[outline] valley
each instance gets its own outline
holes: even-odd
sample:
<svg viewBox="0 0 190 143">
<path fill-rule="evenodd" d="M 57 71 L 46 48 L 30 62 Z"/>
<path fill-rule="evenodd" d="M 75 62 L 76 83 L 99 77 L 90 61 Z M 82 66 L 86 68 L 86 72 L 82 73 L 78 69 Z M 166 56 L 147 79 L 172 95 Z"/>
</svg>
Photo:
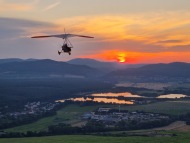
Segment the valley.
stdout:
<svg viewBox="0 0 190 143">
<path fill-rule="evenodd" d="M 162 73 L 156 75 L 153 73 L 148 75 L 144 74 L 151 68 L 152 71 L 157 70 L 157 66 L 167 66 L 173 70 L 174 64 L 177 69 L 180 66 L 190 66 L 187 64 L 176 63 L 165 65 L 139 65 L 131 67 L 123 66 L 118 68 L 115 64 L 109 63 L 110 71 L 100 67 L 107 63 L 102 63 L 98 66 L 99 62 L 96 62 L 96 66 L 91 67 L 88 60 L 88 65 L 73 64 L 48 60 L 21 60 L 15 59 L 6 61 L 7 60 L 0 61 L 0 95 L 1 99 L 0 103 L 1 131 L 1 136 L 22 137 L 28 137 L 56 135 L 67 135 L 69 134 L 81 136 L 85 134 L 91 135 L 93 140 L 94 136 L 101 139 L 101 136 L 120 136 L 123 141 L 127 139 L 129 141 L 130 136 L 149 136 L 149 138 L 156 136 L 167 136 L 174 138 L 173 134 L 177 134 L 180 138 L 180 125 L 173 130 L 175 133 L 169 133 L 168 130 L 161 132 L 170 124 L 174 124 L 179 122 L 183 123 L 183 127 L 188 131 L 189 118 L 190 104 L 190 88 L 189 79 L 186 74 L 179 75 L 176 70 L 171 76 L 166 71 L 165 75 Z M 100 108 L 114 110 L 114 113 L 109 115 L 106 113 L 92 114 Z M 137 130 L 143 130 L 139 133 L 131 133 Z M 115 65 L 118 71 L 112 71 L 111 69 L 115 70 Z M 88 115 L 87 119 L 82 118 L 86 115 Z M 157 133 L 151 128 L 156 128 Z M 135 72 L 138 70 L 142 70 L 142 72 Z M 10 126 L 4 124 L 7 122 Z M 122 114 L 120 112 L 127 112 Z"/>
</svg>

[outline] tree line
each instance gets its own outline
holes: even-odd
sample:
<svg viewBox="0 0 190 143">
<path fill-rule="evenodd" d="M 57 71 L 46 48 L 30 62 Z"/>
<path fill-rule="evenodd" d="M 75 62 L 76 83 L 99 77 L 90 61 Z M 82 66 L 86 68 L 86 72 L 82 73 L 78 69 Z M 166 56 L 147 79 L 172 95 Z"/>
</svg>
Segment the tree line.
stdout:
<svg viewBox="0 0 190 143">
<path fill-rule="evenodd" d="M 85 126 L 79 127 L 72 127 L 70 124 L 60 123 L 56 125 L 53 125 L 49 126 L 47 131 L 38 131 L 40 132 L 32 131 L 27 131 L 26 133 L 14 132 L 7 133 L 3 132 L 0 132 L 0 137 L 3 138 L 29 137 L 51 136 L 56 135 L 74 135 L 72 134 L 79 135 L 83 135 L 101 132 L 116 131 L 121 131 L 139 129 L 145 129 L 163 126 L 170 124 L 173 121 L 169 119 L 165 120 L 159 120 L 148 122 L 143 122 L 139 123 L 135 121 L 128 122 L 122 121 L 118 122 L 116 126 L 114 127 L 107 127 L 103 122 L 97 121 L 89 121 Z"/>
</svg>

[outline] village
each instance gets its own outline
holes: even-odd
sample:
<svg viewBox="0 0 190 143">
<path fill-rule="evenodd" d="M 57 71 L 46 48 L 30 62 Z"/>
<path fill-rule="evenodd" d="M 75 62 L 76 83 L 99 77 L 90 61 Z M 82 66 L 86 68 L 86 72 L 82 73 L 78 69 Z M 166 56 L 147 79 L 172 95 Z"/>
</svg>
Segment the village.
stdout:
<svg viewBox="0 0 190 143">
<path fill-rule="evenodd" d="M 25 104 L 23 109 L 19 109 L 18 111 L 10 112 L 6 112 L 4 113 L 0 112 L 0 122 L 1 120 L 0 128 L 5 128 L 14 126 L 15 124 L 20 125 L 22 125 L 24 123 L 29 123 L 40 118 L 53 115 L 54 114 L 56 114 L 55 109 L 54 111 L 55 108 L 59 103 L 54 102 L 56 103 L 43 102 L 37 101 L 39 102 L 29 102 L 26 104 Z"/>
<path fill-rule="evenodd" d="M 98 122 L 102 122 L 104 125 L 109 126 L 113 126 L 122 121 L 128 122 L 133 121 L 133 122 L 135 121 L 139 123 L 152 122 L 157 121 L 168 120 L 171 118 L 167 115 L 166 115 L 155 113 L 141 112 L 143 111 L 130 112 L 126 110 L 115 109 L 107 108 L 100 108 L 93 112 L 84 113 L 82 117 L 82 120 Z"/>
</svg>

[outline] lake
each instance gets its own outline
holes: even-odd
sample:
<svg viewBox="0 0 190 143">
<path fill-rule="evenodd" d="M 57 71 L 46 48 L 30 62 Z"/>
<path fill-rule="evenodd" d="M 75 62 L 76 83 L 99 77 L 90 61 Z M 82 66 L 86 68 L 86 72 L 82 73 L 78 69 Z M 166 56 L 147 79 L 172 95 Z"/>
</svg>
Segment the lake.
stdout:
<svg viewBox="0 0 190 143">
<path fill-rule="evenodd" d="M 161 95 L 156 98 L 168 98 L 172 99 L 179 98 L 187 97 L 187 95 L 179 94 L 169 94 L 165 95 Z"/>
<path fill-rule="evenodd" d="M 130 104 L 130 105 L 135 103 L 132 101 L 121 100 L 114 98 L 105 98 L 107 97 L 103 98 L 97 98 L 99 97 L 90 98 L 86 97 L 88 98 L 82 97 L 78 97 L 80 98 L 74 98 L 66 99 L 66 100 L 79 101 L 86 102 L 86 101 L 101 102 L 107 103 L 122 104 Z M 58 100 L 57 102 L 65 102 L 65 100 Z"/>
<path fill-rule="evenodd" d="M 108 93 L 98 93 L 92 94 L 89 96 L 98 97 L 116 97 L 120 96 L 127 97 L 141 97 L 141 98 L 144 96 L 134 95 L 128 92 L 114 93 L 110 93 L 112 92 Z"/>
<path fill-rule="evenodd" d="M 141 98 L 139 97 L 143 98 L 143 97 L 138 95 L 134 95 L 128 92 L 114 93 L 108 92 L 110 93 L 97 93 L 86 95 L 87 96 L 92 96 L 92 98 L 88 97 L 82 97 L 74 98 L 66 99 L 67 100 L 87 102 L 86 101 L 103 102 L 106 103 L 121 104 L 134 104 L 134 102 L 129 100 L 118 99 L 116 98 L 120 96 L 125 97 L 130 97 Z M 60 100 L 57 102 L 63 102 L 66 100 Z"/>
<path fill-rule="evenodd" d="M 63 100 L 59 100 L 55 102 L 65 102 L 67 100 L 78 101 L 85 102 L 89 101 L 100 102 L 108 103 L 119 104 L 127 104 L 131 105 L 134 104 L 135 100 L 136 99 L 130 100 L 118 99 L 117 97 L 123 96 L 121 97 L 137 98 L 144 98 L 148 99 L 148 97 L 140 96 L 138 95 L 134 95 L 128 92 L 114 93 L 108 92 L 110 93 L 99 93 L 89 94 L 83 97 L 71 98 Z M 161 95 L 157 97 L 154 98 L 167 98 L 171 99 L 187 97 L 186 95 L 180 94 L 169 94 L 165 95 Z"/>
</svg>

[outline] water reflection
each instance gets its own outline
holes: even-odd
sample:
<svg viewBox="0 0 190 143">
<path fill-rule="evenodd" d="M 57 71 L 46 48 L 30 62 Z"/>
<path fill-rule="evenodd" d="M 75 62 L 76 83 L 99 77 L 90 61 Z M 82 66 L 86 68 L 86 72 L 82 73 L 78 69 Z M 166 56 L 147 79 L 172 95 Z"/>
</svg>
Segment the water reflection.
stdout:
<svg viewBox="0 0 190 143">
<path fill-rule="evenodd" d="M 170 94 L 166 95 L 161 95 L 156 98 L 168 98 L 172 99 L 179 98 L 188 97 L 186 95 L 180 94 Z"/>
<path fill-rule="evenodd" d="M 129 101 L 121 100 L 114 98 L 85 98 L 82 97 L 78 98 L 71 98 L 66 100 L 79 101 L 86 102 L 87 101 L 102 102 L 107 103 L 122 104 L 130 104 L 130 105 L 135 103 L 133 101 Z M 57 102 L 65 102 L 65 100 L 60 100 Z"/>
<path fill-rule="evenodd" d="M 137 95 L 134 95 L 128 92 L 118 93 L 113 93 L 109 92 L 111 93 L 99 93 L 91 94 L 85 97 L 72 98 L 66 99 L 66 100 L 79 101 L 84 102 L 88 101 L 101 102 L 107 103 L 122 104 L 132 104 L 137 103 L 138 99 L 143 98 L 146 100 L 150 99 L 151 101 L 151 98 Z M 186 95 L 180 94 L 169 94 L 165 95 L 161 95 L 157 97 L 152 97 L 155 98 L 166 98 L 171 99 L 187 97 Z M 132 98 L 136 98 L 137 99 L 129 100 L 131 99 L 125 100 L 122 98 L 117 98 L 121 96 L 124 97 L 127 99 L 126 97 Z M 57 101 L 55 102 L 65 102 L 65 100 L 59 100 Z"/>
<path fill-rule="evenodd" d="M 111 93 L 101 93 L 91 94 L 91 96 L 98 97 L 116 97 L 120 96 L 127 97 L 141 97 L 143 96 L 135 95 L 134 95 L 128 92 L 117 93 L 113 93 L 109 92 Z"/>
</svg>

